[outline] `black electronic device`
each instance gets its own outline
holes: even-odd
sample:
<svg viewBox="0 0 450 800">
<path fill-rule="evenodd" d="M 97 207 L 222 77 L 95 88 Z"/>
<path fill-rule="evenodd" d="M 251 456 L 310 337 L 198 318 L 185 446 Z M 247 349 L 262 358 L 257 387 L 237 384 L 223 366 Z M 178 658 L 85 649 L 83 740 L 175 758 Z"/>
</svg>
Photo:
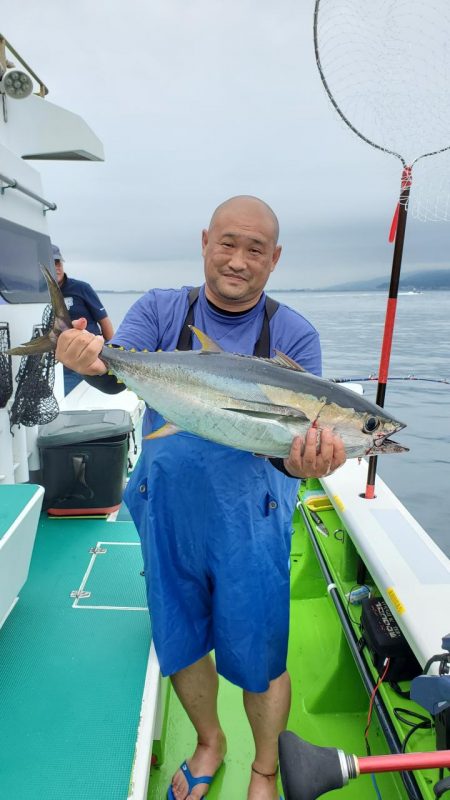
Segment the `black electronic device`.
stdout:
<svg viewBox="0 0 450 800">
<path fill-rule="evenodd" d="M 370 652 L 375 666 L 380 675 L 384 672 L 386 658 L 390 659 L 389 669 L 386 676 L 386 681 L 396 681 L 409 680 L 422 673 L 422 669 L 385 601 L 380 597 L 370 597 L 362 600 L 362 613 L 361 617 L 362 637 Z"/>
</svg>

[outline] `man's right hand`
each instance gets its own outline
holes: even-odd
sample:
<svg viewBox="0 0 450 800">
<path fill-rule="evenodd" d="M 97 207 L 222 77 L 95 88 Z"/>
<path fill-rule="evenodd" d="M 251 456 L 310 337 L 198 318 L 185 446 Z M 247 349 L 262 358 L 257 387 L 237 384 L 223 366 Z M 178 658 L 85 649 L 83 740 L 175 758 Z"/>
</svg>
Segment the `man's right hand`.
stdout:
<svg viewBox="0 0 450 800">
<path fill-rule="evenodd" d="M 73 320 L 73 328 L 63 332 L 58 338 L 55 355 L 57 360 L 61 362 L 67 367 L 83 375 L 87 375 L 92 376 L 106 374 L 107 368 L 103 361 L 100 360 L 98 356 L 104 344 L 104 338 L 100 335 L 95 335 L 85 330 L 87 325 L 86 319 Z"/>
</svg>

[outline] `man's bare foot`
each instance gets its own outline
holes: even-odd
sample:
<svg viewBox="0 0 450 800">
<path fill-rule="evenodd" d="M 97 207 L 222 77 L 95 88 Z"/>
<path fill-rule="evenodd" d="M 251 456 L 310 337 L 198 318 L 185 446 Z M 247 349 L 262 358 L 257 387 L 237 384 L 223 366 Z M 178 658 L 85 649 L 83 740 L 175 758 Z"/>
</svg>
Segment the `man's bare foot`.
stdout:
<svg viewBox="0 0 450 800">
<path fill-rule="evenodd" d="M 220 732 L 214 740 L 208 743 L 199 742 L 193 755 L 187 762 L 189 768 L 194 778 L 195 777 L 206 775 L 213 776 L 218 769 L 222 762 L 226 753 L 226 740 L 223 732 Z M 188 786 L 186 778 L 181 769 L 178 769 L 172 780 L 172 789 L 175 800 L 198 800 L 206 794 L 209 788 L 208 784 L 199 784 L 194 787 L 191 794 L 188 794 Z"/>
<path fill-rule="evenodd" d="M 264 775 L 256 772 L 252 769 L 251 774 L 251 778 L 248 791 L 247 800 L 279 800 L 280 795 L 277 789 L 277 780 L 278 772 L 272 776 L 266 773 Z"/>
</svg>

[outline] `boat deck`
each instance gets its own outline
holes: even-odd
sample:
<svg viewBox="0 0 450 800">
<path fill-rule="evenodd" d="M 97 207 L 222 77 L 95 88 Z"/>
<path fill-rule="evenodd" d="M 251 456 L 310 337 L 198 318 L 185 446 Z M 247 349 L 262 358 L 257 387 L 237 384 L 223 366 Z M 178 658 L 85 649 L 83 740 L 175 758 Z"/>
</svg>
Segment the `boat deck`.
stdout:
<svg viewBox="0 0 450 800">
<path fill-rule="evenodd" d="M 146 605 L 141 553 L 134 525 L 128 521 L 53 519 L 41 515 L 29 576 L 16 606 L 0 631 L 0 776 L 1 796 L 13 800 L 123 800 L 127 797 L 150 643 L 149 617 Z M 80 589 L 86 576 L 84 590 L 90 592 L 90 598 L 72 598 L 71 593 Z M 99 543 L 106 552 L 97 556 L 89 551 Z"/>
<path fill-rule="evenodd" d="M 122 511 L 117 520 L 47 518 L 41 514 L 29 577 L 12 612 L 0 630 L 0 796 L 13 800 L 127 800 L 134 756 L 151 638 L 139 541 L 133 524 Z M 288 666 L 292 681 L 292 705 L 288 728 L 314 744 L 335 747 L 360 755 L 365 754 L 364 731 L 370 704 L 297 511 L 291 559 L 291 618 Z M 208 794 L 209 800 L 246 798 L 254 746 L 238 688 L 221 679 L 219 694 L 219 712 L 228 740 L 228 755 Z M 195 733 L 174 692 L 169 691 L 167 713 L 153 751 L 159 763 L 151 769 L 148 800 L 166 800 L 168 785 L 177 766 L 195 750 Z M 343 593 L 352 587 L 356 552 L 350 541 L 318 535 L 325 557 L 334 549 L 343 548 L 339 561 Z M 370 776 L 363 776 L 342 789 L 326 796 L 350 800 L 372 800 L 375 793 Z M 376 778 L 382 798 L 405 800 L 407 796 L 399 778 L 387 773 Z M 386 743 L 374 714 L 369 736 L 372 754 L 387 753 Z M 397 705 L 415 708 L 411 701 L 400 699 L 387 685 L 379 689 L 390 712 Z M 413 745 L 418 749 L 433 749 L 434 741 L 431 731 L 416 731 Z M 436 772 L 419 777 L 423 798 L 431 798 Z M 335 509 L 329 510 L 322 515 L 332 531 L 340 525 Z M 395 721 L 401 741 L 409 730 Z M 352 606 L 351 615 L 357 625 L 360 609 Z"/>
</svg>

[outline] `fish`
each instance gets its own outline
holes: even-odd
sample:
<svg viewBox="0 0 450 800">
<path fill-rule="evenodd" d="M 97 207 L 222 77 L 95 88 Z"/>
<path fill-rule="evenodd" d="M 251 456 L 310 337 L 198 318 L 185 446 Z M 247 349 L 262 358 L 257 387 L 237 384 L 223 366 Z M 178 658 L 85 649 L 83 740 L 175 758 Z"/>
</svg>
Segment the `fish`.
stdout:
<svg viewBox="0 0 450 800">
<path fill-rule="evenodd" d="M 145 438 L 154 439 L 185 431 L 216 443 L 267 457 L 288 457 L 294 437 L 303 436 L 312 427 L 318 430 L 318 448 L 321 430 L 326 426 L 342 438 L 348 459 L 404 452 L 408 449 L 389 438 L 406 426 L 382 408 L 346 387 L 307 372 L 288 356 L 279 352 L 271 359 L 225 352 L 203 332 L 191 325 L 202 346 L 200 350 L 141 352 L 105 345 L 99 355 L 110 373 L 132 390 L 166 420 L 165 424 Z M 59 333 L 73 327 L 60 289 L 49 270 L 43 267 L 54 312 L 54 324 L 48 334 L 9 350 L 10 355 L 40 354 L 55 349 Z"/>
</svg>

